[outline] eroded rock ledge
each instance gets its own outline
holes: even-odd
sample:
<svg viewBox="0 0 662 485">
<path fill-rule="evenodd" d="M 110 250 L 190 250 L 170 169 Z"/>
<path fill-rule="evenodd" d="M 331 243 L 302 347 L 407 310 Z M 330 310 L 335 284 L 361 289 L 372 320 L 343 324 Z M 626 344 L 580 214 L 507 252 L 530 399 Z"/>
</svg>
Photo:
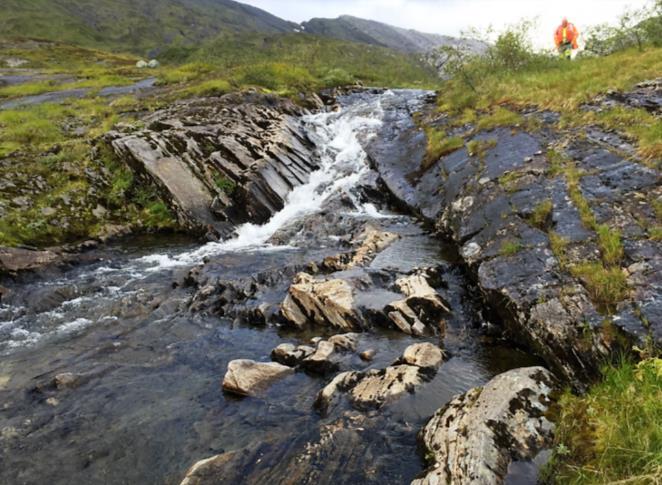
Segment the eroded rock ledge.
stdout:
<svg viewBox="0 0 662 485">
<path fill-rule="evenodd" d="M 314 147 L 305 130 L 300 116 L 304 111 L 292 102 L 276 96 L 253 93 L 231 94 L 218 98 L 204 98 L 181 101 L 147 116 L 142 122 L 144 129 L 135 126 L 108 133 L 105 138 L 118 156 L 125 161 L 147 182 L 157 186 L 176 214 L 181 225 L 194 231 L 205 231 L 212 225 L 222 238 L 230 235 L 235 225 L 248 221 L 259 224 L 267 221 L 272 215 L 283 207 L 286 196 L 293 188 L 306 182 L 309 174 L 318 168 Z"/>
</svg>

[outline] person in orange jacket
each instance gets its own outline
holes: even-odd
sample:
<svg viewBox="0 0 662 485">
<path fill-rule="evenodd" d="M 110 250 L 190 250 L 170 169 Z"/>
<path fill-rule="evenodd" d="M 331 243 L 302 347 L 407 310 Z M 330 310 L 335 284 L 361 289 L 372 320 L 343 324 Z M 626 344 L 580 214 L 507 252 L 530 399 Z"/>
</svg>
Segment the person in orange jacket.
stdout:
<svg viewBox="0 0 662 485">
<path fill-rule="evenodd" d="M 576 27 L 572 23 L 568 22 L 568 18 L 563 18 L 561 25 L 557 29 L 555 35 L 555 40 L 556 46 L 561 56 L 567 59 L 571 59 L 572 55 L 572 50 L 578 49 L 578 43 L 579 33 Z"/>
</svg>

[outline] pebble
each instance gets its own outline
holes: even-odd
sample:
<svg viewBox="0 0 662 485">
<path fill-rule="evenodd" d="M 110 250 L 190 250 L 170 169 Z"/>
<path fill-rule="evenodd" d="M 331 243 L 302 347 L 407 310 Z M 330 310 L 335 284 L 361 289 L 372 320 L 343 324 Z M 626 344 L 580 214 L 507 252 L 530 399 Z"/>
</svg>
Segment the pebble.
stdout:
<svg viewBox="0 0 662 485">
<path fill-rule="evenodd" d="M 373 349 L 368 349 L 368 350 L 361 352 L 359 355 L 361 359 L 367 362 L 373 361 L 376 355 L 376 351 Z"/>
</svg>

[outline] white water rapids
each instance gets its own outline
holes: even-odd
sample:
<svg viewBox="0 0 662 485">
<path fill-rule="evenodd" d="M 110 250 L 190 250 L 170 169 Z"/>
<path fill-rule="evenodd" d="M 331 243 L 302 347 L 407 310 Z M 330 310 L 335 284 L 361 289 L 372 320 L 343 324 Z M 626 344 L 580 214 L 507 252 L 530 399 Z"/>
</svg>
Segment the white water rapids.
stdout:
<svg viewBox="0 0 662 485">
<path fill-rule="evenodd" d="M 359 204 L 353 191 L 363 176 L 370 170 L 367 161 L 367 156 L 359 140 L 360 136 L 371 137 L 382 124 L 383 111 L 380 97 L 375 97 L 368 103 L 359 103 L 337 112 L 315 114 L 306 116 L 303 120 L 308 129 L 309 135 L 316 145 L 320 156 L 320 168 L 311 174 L 307 183 L 293 189 L 286 199 L 283 209 L 273 215 L 267 223 L 260 225 L 246 223 L 237 228 L 235 238 L 219 243 L 213 242 L 191 252 L 182 253 L 178 255 L 156 254 L 141 258 L 141 262 L 152 264 L 151 271 L 166 267 L 194 264 L 200 262 L 203 258 L 227 252 L 288 249 L 288 246 L 273 246 L 267 243 L 278 230 L 303 217 L 321 211 L 325 202 L 331 197 L 339 193 L 346 193 L 355 204 L 355 215 L 368 215 L 376 218 L 383 217 L 372 204 Z M 390 91 L 383 96 L 393 95 Z"/>
</svg>

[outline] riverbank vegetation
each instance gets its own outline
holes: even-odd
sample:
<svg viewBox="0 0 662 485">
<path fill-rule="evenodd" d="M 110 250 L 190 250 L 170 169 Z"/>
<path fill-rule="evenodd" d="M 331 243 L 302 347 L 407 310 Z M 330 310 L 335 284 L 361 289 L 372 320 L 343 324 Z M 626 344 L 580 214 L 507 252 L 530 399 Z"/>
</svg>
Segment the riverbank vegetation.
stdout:
<svg viewBox="0 0 662 485">
<path fill-rule="evenodd" d="M 662 359 L 650 358 L 637 363 L 627 360 L 604 368 L 602 381 L 594 386 L 584 396 L 577 396 L 568 391 L 561 398 L 556 430 L 554 456 L 545 473 L 545 482 L 556 484 L 658 484 L 662 475 L 662 425 Z"/>
<path fill-rule="evenodd" d="M 516 110 L 532 107 L 553 110 L 561 114 L 560 128 L 576 128 L 590 124 L 620 131 L 636 143 L 639 155 L 645 163 L 659 167 L 659 162 L 662 157 L 662 126 L 654 116 L 642 108 L 628 107 L 615 107 L 596 111 L 579 109 L 599 96 L 610 91 L 624 91 L 632 89 L 637 83 L 659 77 L 662 66 L 662 2 L 657 0 L 650 8 L 638 14 L 639 23 L 632 25 L 623 19 L 621 28 L 608 29 L 603 26 L 589 33 L 587 49 L 572 62 L 561 59 L 555 54 L 534 51 L 528 37 L 531 25 L 525 23 L 507 30 L 481 55 L 465 51 L 458 47 L 445 48 L 443 52 L 448 58 L 445 68 L 450 78 L 443 86 L 444 95 L 439 100 L 439 110 L 460 119 L 478 120 L 484 129 L 491 127 L 495 113 L 504 113 L 504 108 Z M 606 56 L 596 56 L 597 44 L 611 46 Z M 481 36 L 475 32 L 470 32 L 471 37 Z M 515 124 L 514 118 L 508 122 Z"/>
</svg>

